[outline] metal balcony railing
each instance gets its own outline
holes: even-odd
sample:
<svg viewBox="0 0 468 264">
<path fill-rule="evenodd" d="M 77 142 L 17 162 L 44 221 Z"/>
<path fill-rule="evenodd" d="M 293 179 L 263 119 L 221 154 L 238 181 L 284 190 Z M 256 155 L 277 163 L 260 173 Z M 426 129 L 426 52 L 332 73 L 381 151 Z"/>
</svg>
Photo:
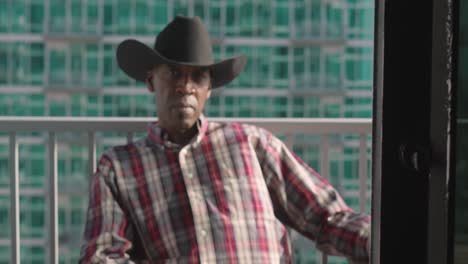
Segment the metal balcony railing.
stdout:
<svg viewBox="0 0 468 264">
<path fill-rule="evenodd" d="M 8 133 L 9 155 L 11 214 L 11 263 L 20 264 L 20 237 L 19 200 L 20 196 L 19 183 L 19 168 L 18 151 L 19 133 L 26 132 L 47 132 L 49 178 L 48 176 L 48 199 L 49 223 L 48 232 L 49 238 L 48 243 L 49 263 L 58 264 L 58 188 L 57 165 L 58 161 L 57 144 L 57 134 L 64 132 L 74 132 L 87 133 L 89 154 L 89 174 L 92 175 L 96 167 L 96 134 L 102 132 L 112 132 L 123 133 L 127 135 L 127 141 L 131 141 L 136 133 L 145 132 L 148 122 L 154 122 L 156 118 L 105 118 L 69 117 L 0 117 L 0 132 Z M 289 118 L 208 118 L 212 121 L 225 122 L 237 122 L 254 124 L 265 128 L 276 134 L 286 135 L 284 141 L 288 146 L 292 148 L 294 134 L 311 134 L 320 136 L 320 173 L 325 176 L 329 175 L 329 151 L 330 135 L 339 134 L 358 134 L 359 162 L 359 211 L 366 211 L 368 168 L 368 139 L 372 129 L 371 119 L 341 119 L 303 118 L 299 119 Z M 322 255 L 322 263 L 327 263 L 327 255 Z"/>
</svg>

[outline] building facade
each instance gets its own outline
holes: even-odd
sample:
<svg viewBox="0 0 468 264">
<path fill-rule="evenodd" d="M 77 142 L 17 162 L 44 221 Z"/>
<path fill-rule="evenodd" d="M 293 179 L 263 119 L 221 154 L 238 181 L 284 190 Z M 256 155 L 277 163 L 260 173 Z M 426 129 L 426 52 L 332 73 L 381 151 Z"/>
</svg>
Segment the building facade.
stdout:
<svg viewBox="0 0 468 264">
<path fill-rule="evenodd" d="M 244 52 L 248 57 L 247 67 L 241 76 L 229 85 L 216 91 L 207 103 L 205 114 L 210 117 L 371 117 L 372 100 L 374 4 L 371 0 L 177 0 L 162 1 L 141 0 L 0 0 L 0 116 L 154 117 L 157 107 L 144 85 L 128 78 L 118 67 L 115 60 L 116 45 L 125 38 L 136 38 L 151 46 L 157 33 L 177 14 L 200 16 L 208 27 L 213 40 L 215 58 L 220 59 Z M 20 148 L 21 210 L 22 263 L 46 263 L 47 218 L 44 180 L 47 176 L 44 134 L 26 134 Z M 76 263 L 87 203 L 85 196 L 86 191 L 87 149 L 81 145 L 80 137 L 66 134 L 60 137 L 59 177 L 60 199 L 59 219 L 61 263 Z M 333 138 L 330 153 L 330 179 L 338 188 L 352 207 L 357 208 L 357 155 L 354 135 L 338 135 Z M 9 263 L 9 251 L 8 140 L 5 133 L 0 133 L 0 263 Z M 309 135 L 296 135 L 293 149 L 314 168 L 319 167 L 319 138 Z M 296 255 L 298 263 L 319 263 L 320 256 L 312 250 L 306 251 L 297 242 Z M 98 153 L 114 142 L 118 135 L 100 135 Z M 342 263 L 341 259 L 331 259 L 329 263 Z"/>
</svg>

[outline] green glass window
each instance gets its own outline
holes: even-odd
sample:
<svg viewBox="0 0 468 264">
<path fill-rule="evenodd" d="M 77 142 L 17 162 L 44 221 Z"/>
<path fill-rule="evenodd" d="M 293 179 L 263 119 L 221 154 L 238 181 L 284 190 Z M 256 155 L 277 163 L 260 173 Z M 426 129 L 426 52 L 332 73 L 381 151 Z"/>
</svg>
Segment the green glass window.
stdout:
<svg viewBox="0 0 468 264">
<path fill-rule="evenodd" d="M 50 32 L 59 33 L 66 32 L 66 27 L 67 25 L 65 15 L 66 8 L 65 6 L 65 2 L 61 0 L 49 0 L 49 13 L 50 15 L 48 19 L 49 19 L 49 30 Z"/>
<path fill-rule="evenodd" d="M 29 19 L 30 27 L 30 31 L 34 33 L 39 33 L 43 31 L 44 13 L 44 5 L 43 1 L 39 1 L 35 0 L 37 1 L 31 1 L 30 6 L 30 12 Z"/>
<path fill-rule="evenodd" d="M 27 115 L 36 116 L 44 116 L 45 114 L 45 102 L 44 95 L 42 94 L 33 94 L 28 96 L 29 98 L 28 102 L 30 103 L 26 104 L 30 106 L 30 113 Z"/>
<path fill-rule="evenodd" d="M 148 7 L 147 1 L 137 0 L 139 1 L 135 1 L 135 16 L 134 14 L 135 20 L 135 27 L 134 32 L 137 34 L 146 34 L 151 33 L 147 30 L 149 29 L 148 27 L 151 23 L 150 9 Z"/>
<path fill-rule="evenodd" d="M 58 98 L 52 98 L 50 97 L 47 99 L 48 103 L 48 114 L 51 116 L 66 116 L 67 114 L 67 105 L 70 103 L 61 96 L 56 97 Z M 60 162 L 59 163 L 59 172 L 61 168 L 62 168 Z"/>
<path fill-rule="evenodd" d="M 290 30 L 289 21 L 289 1 L 277 0 L 276 1 L 276 3 L 274 13 L 275 11 L 274 20 L 274 24 L 272 29 L 274 36 L 279 37 L 288 37 L 289 35 Z"/>
<path fill-rule="evenodd" d="M 104 114 L 100 113 L 100 106 L 101 104 L 99 100 L 98 96 L 94 95 L 89 95 L 85 96 L 86 100 L 85 115 L 88 116 L 101 116 Z"/>
<path fill-rule="evenodd" d="M 344 10 L 342 5 L 341 2 L 327 2 L 326 5 L 326 30 L 325 34 L 329 37 L 343 37 L 343 14 Z"/>
<path fill-rule="evenodd" d="M 113 32 L 115 33 L 124 34 L 128 34 L 132 33 L 132 26 L 134 22 L 131 15 L 131 1 L 125 0 L 118 0 L 117 3 L 117 16 L 116 18 L 117 32 Z"/>
<path fill-rule="evenodd" d="M 71 115 L 74 116 L 80 116 L 84 115 L 84 109 L 86 106 L 84 102 L 84 97 L 81 95 L 72 95 L 70 96 L 70 100 L 71 106 L 70 104 L 71 111 Z"/>
<path fill-rule="evenodd" d="M 10 59 L 9 64 L 11 76 L 11 82 L 18 84 L 28 84 L 30 76 L 29 73 L 30 51 L 30 45 L 23 43 L 16 43 L 12 46 Z"/>
<path fill-rule="evenodd" d="M 31 82 L 31 84 L 35 85 L 39 85 L 43 84 L 44 72 L 44 51 L 45 53 L 44 45 L 41 43 L 31 43 L 29 49 L 30 47 L 30 57 L 29 55 L 30 63 L 30 70 L 29 74 Z"/>
<path fill-rule="evenodd" d="M 115 69 L 115 65 L 116 63 L 114 59 L 115 55 L 115 52 L 114 47 L 115 46 L 107 44 L 103 45 L 103 68 L 102 85 L 105 86 L 110 86 L 114 84 L 115 80 L 114 74 L 117 69 Z"/>
<path fill-rule="evenodd" d="M 288 88 L 289 82 L 289 72 L 288 59 L 289 53 L 287 47 L 280 47 L 278 48 L 274 48 L 273 52 L 273 56 L 271 57 L 271 61 L 273 65 L 273 80 L 272 84 L 274 88 Z"/>
<path fill-rule="evenodd" d="M 357 1 L 356 3 L 349 3 L 348 6 L 348 27 L 349 25 L 347 38 L 354 39 L 372 39 L 373 33 L 374 17 L 374 13 L 373 6 L 372 2 Z"/>
<path fill-rule="evenodd" d="M 26 5 L 25 1 L 21 0 L 17 0 L 12 3 L 12 8 L 11 12 L 12 15 L 10 19 L 10 23 L 12 23 L 12 27 L 11 30 L 16 33 L 24 33 L 29 31 L 29 24 L 28 20 L 26 16 Z"/>
<path fill-rule="evenodd" d="M 320 72 L 324 70 L 321 67 L 321 56 L 320 56 L 322 51 L 321 48 L 306 48 L 306 67 L 308 67 L 306 70 L 305 77 L 304 88 L 309 89 L 319 88 L 321 84 L 320 83 Z"/>
<path fill-rule="evenodd" d="M 325 104 L 323 113 L 324 112 L 323 116 L 325 117 L 332 118 L 337 118 L 341 117 L 341 104 L 339 103 L 331 103 L 329 104 Z"/>
<path fill-rule="evenodd" d="M 271 88 L 272 77 L 272 68 L 270 60 L 272 51 L 272 47 L 262 46 L 253 48 L 254 53 L 250 55 L 250 59 L 254 64 L 254 68 L 252 73 L 253 77 L 253 82 L 251 86 L 261 88 Z"/>
<path fill-rule="evenodd" d="M 342 80 L 341 76 L 342 68 L 342 56 L 343 58 L 342 52 L 339 52 L 335 53 L 327 53 L 325 57 L 325 70 L 324 68 L 325 74 L 325 83 L 320 84 L 328 90 L 333 89 L 339 89 L 342 85 Z"/>
<path fill-rule="evenodd" d="M 8 58 L 10 53 L 9 49 L 10 45 L 6 43 L 1 43 L 0 41 L 0 84 L 4 84 L 8 82 Z"/>
<path fill-rule="evenodd" d="M 305 101 L 303 97 L 295 97 L 293 98 L 292 107 L 292 117 L 304 117 L 304 113 L 303 109 L 304 105 L 304 101 Z"/>
<path fill-rule="evenodd" d="M 304 118 L 305 117 L 320 117 L 320 100 L 319 98 L 310 96 L 311 97 L 305 97 L 304 99 L 304 103 L 301 110 L 302 110 Z"/>
<path fill-rule="evenodd" d="M 93 87 L 98 87 L 96 86 L 100 85 L 99 80 L 99 65 L 101 62 L 98 57 L 99 55 L 99 46 L 96 44 L 87 44 L 85 48 L 86 50 L 85 56 L 86 66 L 86 74 L 85 81 L 86 85 Z"/>
<path fill-rule="evenodd" d="M 7 1 L 0 1 L 0 32 L 9 32 L 10 30 L 10 13 L 11 15 L 10 8 L 11 6 L 9 5 Z"/>
<path fill-rule="evenodd" d="M 346 48 L 346 79 L 350 81 L 371 81 L 373 76 L 373 52 L 371 48 L 348 47 L 350 48 Z"/>
<path fill-rule="evenodd" d="M 135 106 L 131 109 L 133 110 L 132 116 L 147 117 L 152 117 L 156 116 L 155 110 L 156 110 L 154 97 L 150 94 L 148 95 L 140 95 L 132 96 L 132 100 L 134 100 L 133 106 Z"/>
<path fill-rule="evenodd" d="M 85 26 L 85 30 L 84 28 L 85 33 L 91 34 L 95 34 L 100 32 L 101 24 L 99 17 L 99 12 L 98 1 L 87 1 L 86 7 Z"/>
<path fill-rule="evenodd" d="M 83 45 L 79 44 L 74 44 L 76 45 L 71 45 L 69 50 L 70 52 L 70 78 L 69 83 L 73 85 L 81 85 L 83 82 L 83 61 L 82 57 L 83 53 Z"/>
<path fill-rule="evenodd" d="M 288 109 L 289 102 L 287 97 L 277 97 L 270 99 L 272 101 L 268 104 L 269 106 L 269 115 L 267 112 L 267 117 L 287 117 L 289 116 Z M 259 111 L 262 112 L 261 108 Z"/>
<path fill-rule="evenodd" d="M 193 2 L 194 8 L 194 14 L 195 16 L 199 16 L 204 22 L 206 17 L 207 19 L 208 15 L 208 8 L 207 8 L 209 5 L 203 2 L 196 2 L 196 0 L 194 4 Z"/>
<path fill-rule="evenodd" d="M 115 32 L 116 30 L 116 21 L 117 19 L 115 15 L 114 16 L 115 10 L 114 12 L 116 6 L 112 4 L 112 2 L 105 1 L 104 3 L 103 12 L 103 33 L 106 34 L 111 34 Z"/>
<path fill-rule="evenodd" d="M 211 97 L 207 100 L 205 106 L 204 110 L 204 114 L 210 117 L 218 117 L 222 115 L 220 107 L 220 96 L 216 95 L 212 93 Z"/>
<path fill-rule="evenodd" d="M 303 0 L 295 0 L 294 3 L 294 20 L 293 24 L 295 31 L 295 36 L 293 37 L 304 37 L 306 32 L 305 31 L 304 25 L 306 20 L 306 11 L 305 4 Z"/>
<path fill-rule="evenodd" d="M 114 97 L 116 96 L 109 95 L 105 95 L 104 94 L 102 104 L 103 102 L 103 116 L 115 116 L 115 113 L 117 109 L 114 106 Z"/>
<path fill-rule="evenodd" d="M 251 1 L 242 0 L 240 4 L 239 11 L 239 16 L 240 16 L 239 20 L 235 22 L 238 26 L 237 31 L 234 33 L 247 37 L 253 36 L 256 34 L 259 27 L 255 20 L 254 19 L 254 13 L 255 15 L 254 6 L 255 4 Z"/>
<path fill-rule="evenodd" d="M 150 1 L 150 6 L 152 6 L 151 11 L 151 16 L 152 15 L 150 23 L 148 24 L 149 28 L 149 31 L 151 35 L 156 35 L 165 25 L 169 19 L 168 18 L 168 10 L 167 1 Z"/>
<path fill-rule="evenodd" d="M 189 15 L 189 10 L 188 1 L 180 0 L 174 0 L 172 1 L 173 7 L 173 14 L 176 15 L 180 14 L 183 15 Z"/>
<path fill-rule="evenodd" d="M 9 216 L 10 208 L 10 197 L 8 196 L 0 196 L 0 226 L 7 227 L 5 226 L 10 226 L 10 214 Z M 3 237 L 9 237 L 10 233 L 10 228 L 0 228 L 0 236 Z"/>
<path fill-rule="evenodd" d="M 225 25 L 226 23 L 225 34 L 228 36 L 235 35 L 237 31 L 237 19 L 236 19 L 239 15 L 239 8 L 234 1 L 227 1 L 226 6 L 225 13 L 226 11 L 226 20 Z"/>
<path fill-rule="evenodd" d="M 49 52 L 49 84 L 57 85 L 61 84 L 65 84 L 66 80 L 66 50 L 62 48 L 58 49 L 50 49 Z"/>
<path fill-rule="evenodd" d="M 81 0 L 69 0 L 70 2 L 71 9 L 70 11 L 71 15 L 70 22 L 70 31 L 74 33 L 82 33 L 84 28 L 83 29 L 84 23 L 84 18 L 85 14 L 83 5 Z"/>
<path fill-rule="evenodd" d="M 324 1 L 318 0 L 313 0 L 309 2 L 305 0 L 306 15 L 307 19 L 305 25 L 305 31 L 307 36 L 325 36 L 324 28 L 327 27 L 322 20 L 322 16 L 325 14 L 322 14 L 322 6 L 325 4 Z M 324 22 L 329 23 L 329 20 Z"/>
<path fill-rule="evenodd" d="M 320 48 L 301 48 L 294 48 L 293 54 L 294 60 L 294 80 L 296 89 L 312 89 L 316 88 L 320 86 L 320 52 L 321 52 Z"/>
<path fill-rule="evenodd" d="M 230 23 L 236 23 L 236 21 L 231 19 L 229 15 L 229 9 L 233 1 L 226 1 L 227 15 L 226 23 L 221 20 L 221 6 L 219 1 L 210 1 L 209 12 L 207 19 L 207 23 L 210 25 L 208 29 L 210 34 L 214 36 L 233 35 L 233 25 Z M 227 26 L 223 27 L 224 23 Z"/>
</svg>

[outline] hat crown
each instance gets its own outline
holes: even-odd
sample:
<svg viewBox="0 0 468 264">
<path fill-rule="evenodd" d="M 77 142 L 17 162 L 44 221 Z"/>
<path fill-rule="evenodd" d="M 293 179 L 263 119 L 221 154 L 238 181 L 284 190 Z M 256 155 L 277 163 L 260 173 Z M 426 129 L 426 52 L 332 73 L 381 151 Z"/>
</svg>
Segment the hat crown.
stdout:
<svg viewBox="0 0 468 264">
<path fill-rule="evenodd" d="M 208 31 L 202 22 L 199 17 L 187 17 L 179 15 L 170 23 L 164 28 L 156 38 L 154 46 L 155 50 L 168 59 L 183 63 L 205 65 L 213 64 L 214 60 L 213 59 L 211 42 Z"/>
</svg>

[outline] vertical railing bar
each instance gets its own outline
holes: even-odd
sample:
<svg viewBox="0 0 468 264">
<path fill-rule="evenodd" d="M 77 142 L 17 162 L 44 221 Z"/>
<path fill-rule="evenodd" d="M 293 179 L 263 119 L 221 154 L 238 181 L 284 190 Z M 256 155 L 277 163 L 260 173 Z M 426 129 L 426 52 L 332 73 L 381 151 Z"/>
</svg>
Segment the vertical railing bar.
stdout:
<svg viewBox="0 0 468 264">
<path fill-rule="evenodd" d="M 327 134 L 324 134 L 320 135 L 320 174 L 324 177 L 329 180 L 330 175 L 329 170 L 329 164 L 330 166 L 329 157 L 329 135 Z M 327 264 L 328 262 L 328 256 L 324 253 L 322 253 L 322 264 Z"/>
<path fill-rule="evenodd" d="M 287 147 L 292 151 L 294 146 L 294 135 L 290 133 L 284 135 L 285 137 L 284 142 Z"/>
<path fill-rule="evenodd" d="M 127 135 L 127 143 L 131 143 L 133 141 L 134 133 L 135 132 L 128 132 Z"/>
<path fill-rule="evenodd" d="M 320 174 L 324 177 L 328 179 L 329 179 L 329 163 L 330 165 L 329 158 L 329 136 L 328 134 L 324 134 L 320 136 Z"/>
<path fill-rule="evenodd" d="M 359 207 L 361 212 L 365 212 L 367 199 L 366 200 L 367 192 L 367 173 L 368 175 L 367 168 L 367 135 L 363 132 L 360 136 L 359 160 Z"/>
<path fill-rule="evenodd" d="M 49 132 L 49 248 L 49 256 L 50 260 L 49 263 L 54 264 L 58 264 L 58 187 L 57 152 L 57 147 L 56 132 Z"/>
<path fill-rule="evenodd" d="M 90 131 L 88 134 L 88 148 L 89 152 L 88 169 L 88 175 L 90 179 L 90 183 L 92 182 L 91 179 L 93 175 L 96 170 L 96 132 L 94 131 Z"/>
<path fill-rule="evenodd" d="M 19 204 L 19 182 L 18 159 L 18 144 L 16 134 L 16 132 L 11 132 L 9 140 L 10 144 L 10 148 L 9 150 L 10 154 L 9 167 L 10 171 L 11 209 L 11 253 L 12 263 L 16 264 L 20 264 L 20 219 L 19 215 L 20 211 Z"/>
<path fill-rule="evenodd" d="M 327 255 L 323 253 L 322 254 L 322 264 L 327 264 L 328 262 L 328 255 Z"/>
</svg>

